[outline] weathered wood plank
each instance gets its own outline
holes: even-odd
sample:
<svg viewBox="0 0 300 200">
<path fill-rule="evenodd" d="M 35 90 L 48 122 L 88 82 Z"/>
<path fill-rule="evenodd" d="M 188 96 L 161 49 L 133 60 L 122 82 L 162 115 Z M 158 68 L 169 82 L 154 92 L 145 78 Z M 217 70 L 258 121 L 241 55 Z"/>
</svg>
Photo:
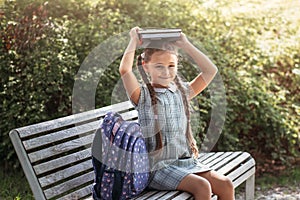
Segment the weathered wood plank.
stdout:
<svg viewBox="0 0 300 200">
<path fill-rule="evenodd" d="M 127 102 L 124 102 L 108 106 L 93 110 L 88 111 L 81 113 L 75 114 L 68 116 L 48 121 L 35 124 L 23 127 L 16 129 L 20 134 L 21 138 L 35 135 L 40 133 L 49 131 L 60 128 L 60 127 L 64 127 L 78 123 L 80 123 L 100 117 L 104 116 L 108 111 L 113 111 L 118 112 L 125 111 L 129 109 L 133 108 L 133 106 L 130 101 L 125 101 Z"/>
<path fill-rule="evenodd" d="M 34 166 L 34 169 L 37 175 L 51 171 L 64 166 L 72 164 L 72 163 L 80 161 L 91 157 L 91 148 L 90 148 L 70 154 L 66 155 L 67 156 L 60 157 L 53 160 L 48 161 Z"/>
<path fill-rule="evenodd" d="M 146 191 L 142 193 L 139 197 L 136 198 L 136 200 L 143 200 L 148 198 L 154 195 L 160 191 L 153 190 L 149 190 L 151 191 Z"/>
<path fill-rule="evenodd" d="M 204 153 L 204 155 L 199 158 L 199 161 L 202 162 L 206 160 L 208 158 L 214 155 L 214 153 L 210 152 L 206 152 L 208 153 Z"/>
<path fill-rule="evenodd" d="M 182 192 L 182 193 L 174 198 L 172 199 L 175 200 L 186 200 L 192 198 L 192 195 L 186 192 Z"/>
<path fill-rule="evenodd" d="M 81 125 L 66 129 L 56 132 L 42 136 L 27 140 L 23 142 L 24 146 L 26 150 L 30 150 L 38 147 L 46 145 L 66 139 L 76 136 L 79 136 L 85 133 L 89 132 L 94 131 L 99 127 L 102 122 L 102 120 L 98 120 L 93 122 Z"/>
<path fill-rule="evenodd" d="M 44 149 L 29 154 L 30 161 L 33 162 L 39 161 L 39 160 L 51 157 L 52 156 L 67 152 L 71 150 L 73 150 L 80 147 L 86 147 L 90 146 L 93 140 L 94 136 L 92 133 L 91 135 L 89 135 L 72 140 L 65 143 L 60 144 Z"/>
<path fill-rule="evenodd" d="M 208 164 L 211 168 L 215 170 L 219 170 L 221 168 L 229 162 L 234 159 L 242 153 L 243 152 L 234 152 L 225 158 L 220 162 L 215 164 L 216 165 L 211 166 Z"/>
<path fill-rule="evenodd" d="M 80 189 L 70 193 L 69 194 L 59 198 L 56 200 L 73 200 L 80 199 L 86 197 L 88 197 L 84 199 L 87 200 L 93 200 L 91 193 L 92 189 L 92 186 L 91 185 L 87 186 L 86 186 Z"/>
<path fill-rule="evenodd" d="M 253 159 L 251 159 L 245 163 L 242 164 L 236 169 L 227 175 L 227 177 L 228 177 L 232 180 L 233 180 L 237 179 L 240 175 L 245 173 L 247 171 L 255 166 L 255 163 Z"/>
<path fill-rule="evenodd" d="M 235 167 L 239 165 L 241 163 L 249 158 L 249 154 L 248 153 L 245 153 L 241 154 L 235 158 L 236 159 L 229 161 L 231 162 L 226 163 L 226 165 L 219 169 L 218 172 L 223 173 L 221 174 L 225 174 L 230 171 Z"/>
<path fill-rule="evenodd" d="M 160 200 L 167 200 L 171 199 L 181 193 L 181 191 L 169 191 L 169 192 L 160 198 Z"/>
<path fill-rule="evenodd" d="M 252 176 L 255 172 L 255 168 L 253 168 L 243 174 L 237 179 L 234 181 L 233 180 L 233 185 L 236 187 L 245 181 Z"/>
<path fill-rule="evenodd" d="M 132 111 L 128 111 L 124 113 L 120 113 L 123 118 L 123 119 L 128 120 L 135 118 L 139 117 L 138 116 L 138 112 L 135 110 L 130 110 Z"/>
<path fill-rule="evenodd" d="M 160 191 L 158 192 L 152 196 L 147 199 L 147 200 L 151 200 L 162 199 L 163 196 L 169 192 L 170 191 Z"/>
<path fill-rule="evenodd" d="M 65 169 L 61 170 L 51 174 L 47 175 L 43 177 L 39 178 L 40 183 L 42 187 L 45 187 L 49 185 L 54 184 L 57 182 L 64 180 L 81 172 L 86 171 L 88 170 L 93 171 L 93 168 L 91 160 L 87 160 L 89 161 L 82 162 Z M 86 182 L 91 180 L 84 180 Z"/>
<path fill-rule="evenodd" d="M 213 154 L 213 155 L 206 159 L 202 161 L 203 164 L 207 164 L 216 159 L 224 153 L 222 152 L 217 152 Z"/>
<path fill-rule="evenodd" d="M 210 167 L 211 167 L 218 163 L 223 161 L 224 159 L 232 154 L 232 152 L 222 152 L 222 155 L 221 155 L 213 160 L 211 160 L 210 164 L 209 162 Z"/>
<path fill-rule="evenodd" d="M 85 180 L 93 180 L 94 176 L 94 172 L 89 172 L 89 173 L 82 175 L 55 186 L 47 189 L 43 192 L 45 192 L 45 196 L 49 199 L 62 194 L 75 188 L 85 184 L 89 182 Z"/>
<path fill-rule="evenodd" d="M 103 119 L 92 122 L 78 125 L 75 125 L 75 127 L 67 128 L 66 129 L 51 133 L 38 137 L 23 141 L 24 146 L 26 150 L 30 150 L 38 147 L 50 144 L 54 142 L 62 141 L 62 140 L 70 138 L 75 136 L 79 136 L 85 133 L 87 133 L 95 130 L 100 127 L 101 122 L 102 124 L 102 120 Z M 123 113 L 122 116 L 125 120 L 129 120 L 138 116 L 136 111 L 128 111 L 130 112 Z"/>
</svg>

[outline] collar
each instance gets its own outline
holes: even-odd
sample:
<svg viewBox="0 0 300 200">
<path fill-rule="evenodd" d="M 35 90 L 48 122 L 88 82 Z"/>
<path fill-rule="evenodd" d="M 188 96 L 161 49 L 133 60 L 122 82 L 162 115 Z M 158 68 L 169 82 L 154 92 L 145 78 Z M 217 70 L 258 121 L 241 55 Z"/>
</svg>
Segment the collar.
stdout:
<svg viewBox="0 0 300 200">
<path fill-rule="evenodd" d="M 154 88 L 155 92 L 162 93 L 164 93 L 168 90 L 174 93 L 176 92 L 177 88 L 176 84 L 173 82 L 171 82 L 168 88 Z"/>
</svg>

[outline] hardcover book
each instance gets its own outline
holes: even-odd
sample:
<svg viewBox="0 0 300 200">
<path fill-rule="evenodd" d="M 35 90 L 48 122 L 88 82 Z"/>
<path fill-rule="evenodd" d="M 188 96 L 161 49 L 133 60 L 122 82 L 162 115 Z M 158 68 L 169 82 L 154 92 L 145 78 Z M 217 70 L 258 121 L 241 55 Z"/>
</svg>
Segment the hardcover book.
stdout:
<svg viewBox="0 0 300 200">
<path fill-rule="evenodd" d="M 149 40 L 167 40 L 171 41 L 178 40 L 180 37 L 181 33 L 181 29 L 146 29 L 144 30 L 140 30 L 139 32 L 139 36 L 142 41 Z"/>
</svg>

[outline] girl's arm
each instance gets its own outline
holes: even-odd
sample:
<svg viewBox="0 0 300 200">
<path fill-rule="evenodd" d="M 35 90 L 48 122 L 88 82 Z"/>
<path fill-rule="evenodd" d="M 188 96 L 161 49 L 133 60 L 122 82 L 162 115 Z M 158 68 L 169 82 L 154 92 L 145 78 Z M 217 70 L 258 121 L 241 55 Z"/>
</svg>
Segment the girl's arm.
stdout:
<svg viewBox="0 0 300 200">
<path fill-rule="evenodd" d="M 207 87 L 210 82 L 212 81 L 218 70 L 216 66 L 211 62 L 209 58 L 194 46 L 193 44 L 189 42 L 185 35 L 182 32 L 181 39 L 182 40 L 177 41 L 176 44 L 177 45 L 185 51 L 194 60 L 201 71 L 201 73 L 190 82 L 191 91 L 190 98 L 191 99 L 196 96 Z"/>
<path fill-rule="evenodd" d="M 139 99 L 141 90 L 140 89 L 140 85 L 136 77 L 132 71 L 132 67 L 133 65 L 136 47 L 139 43 L 139 40 L 137 32 L 140 29 L 137 27 L 131 29 L 130 34 L 131 39 L 126 49 L 120 64 L 119 70 L 123 83 L 125 89 L 130 98 L 133 102 L 133 103 L 138 104 Z"/>
</svg>

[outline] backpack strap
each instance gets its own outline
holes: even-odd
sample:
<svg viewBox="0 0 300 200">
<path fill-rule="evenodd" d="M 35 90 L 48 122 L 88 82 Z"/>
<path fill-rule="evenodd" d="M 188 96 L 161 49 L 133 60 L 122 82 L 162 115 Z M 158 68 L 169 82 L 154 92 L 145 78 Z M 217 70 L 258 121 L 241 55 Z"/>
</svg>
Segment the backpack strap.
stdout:
<svg viewBox="0 0 300 200">
<path fill-rule="evenodd" d="M 94 169 L 95 177 L 95 183 L 93 187 L 93 198 L 96 200 L 100 200 L 101 182 L 103 175 L 105 167 L 106 166 L 99 161 L 102 160 L 102 132 L 99 127 L 96 132 L 95 135 L 94 140 L 92 144 L 92 161 Z M 100 152 L 99 150 L 100 148 Z"/>
<path fill-rule="evenodd" d="M 114 182 L 112 194 L 112 199 L 115 200 L 119 200 L 122 194 L 123 182 L 122 172 L 118 170 L 115 170 L 114 175 Z"/>
</svg>

